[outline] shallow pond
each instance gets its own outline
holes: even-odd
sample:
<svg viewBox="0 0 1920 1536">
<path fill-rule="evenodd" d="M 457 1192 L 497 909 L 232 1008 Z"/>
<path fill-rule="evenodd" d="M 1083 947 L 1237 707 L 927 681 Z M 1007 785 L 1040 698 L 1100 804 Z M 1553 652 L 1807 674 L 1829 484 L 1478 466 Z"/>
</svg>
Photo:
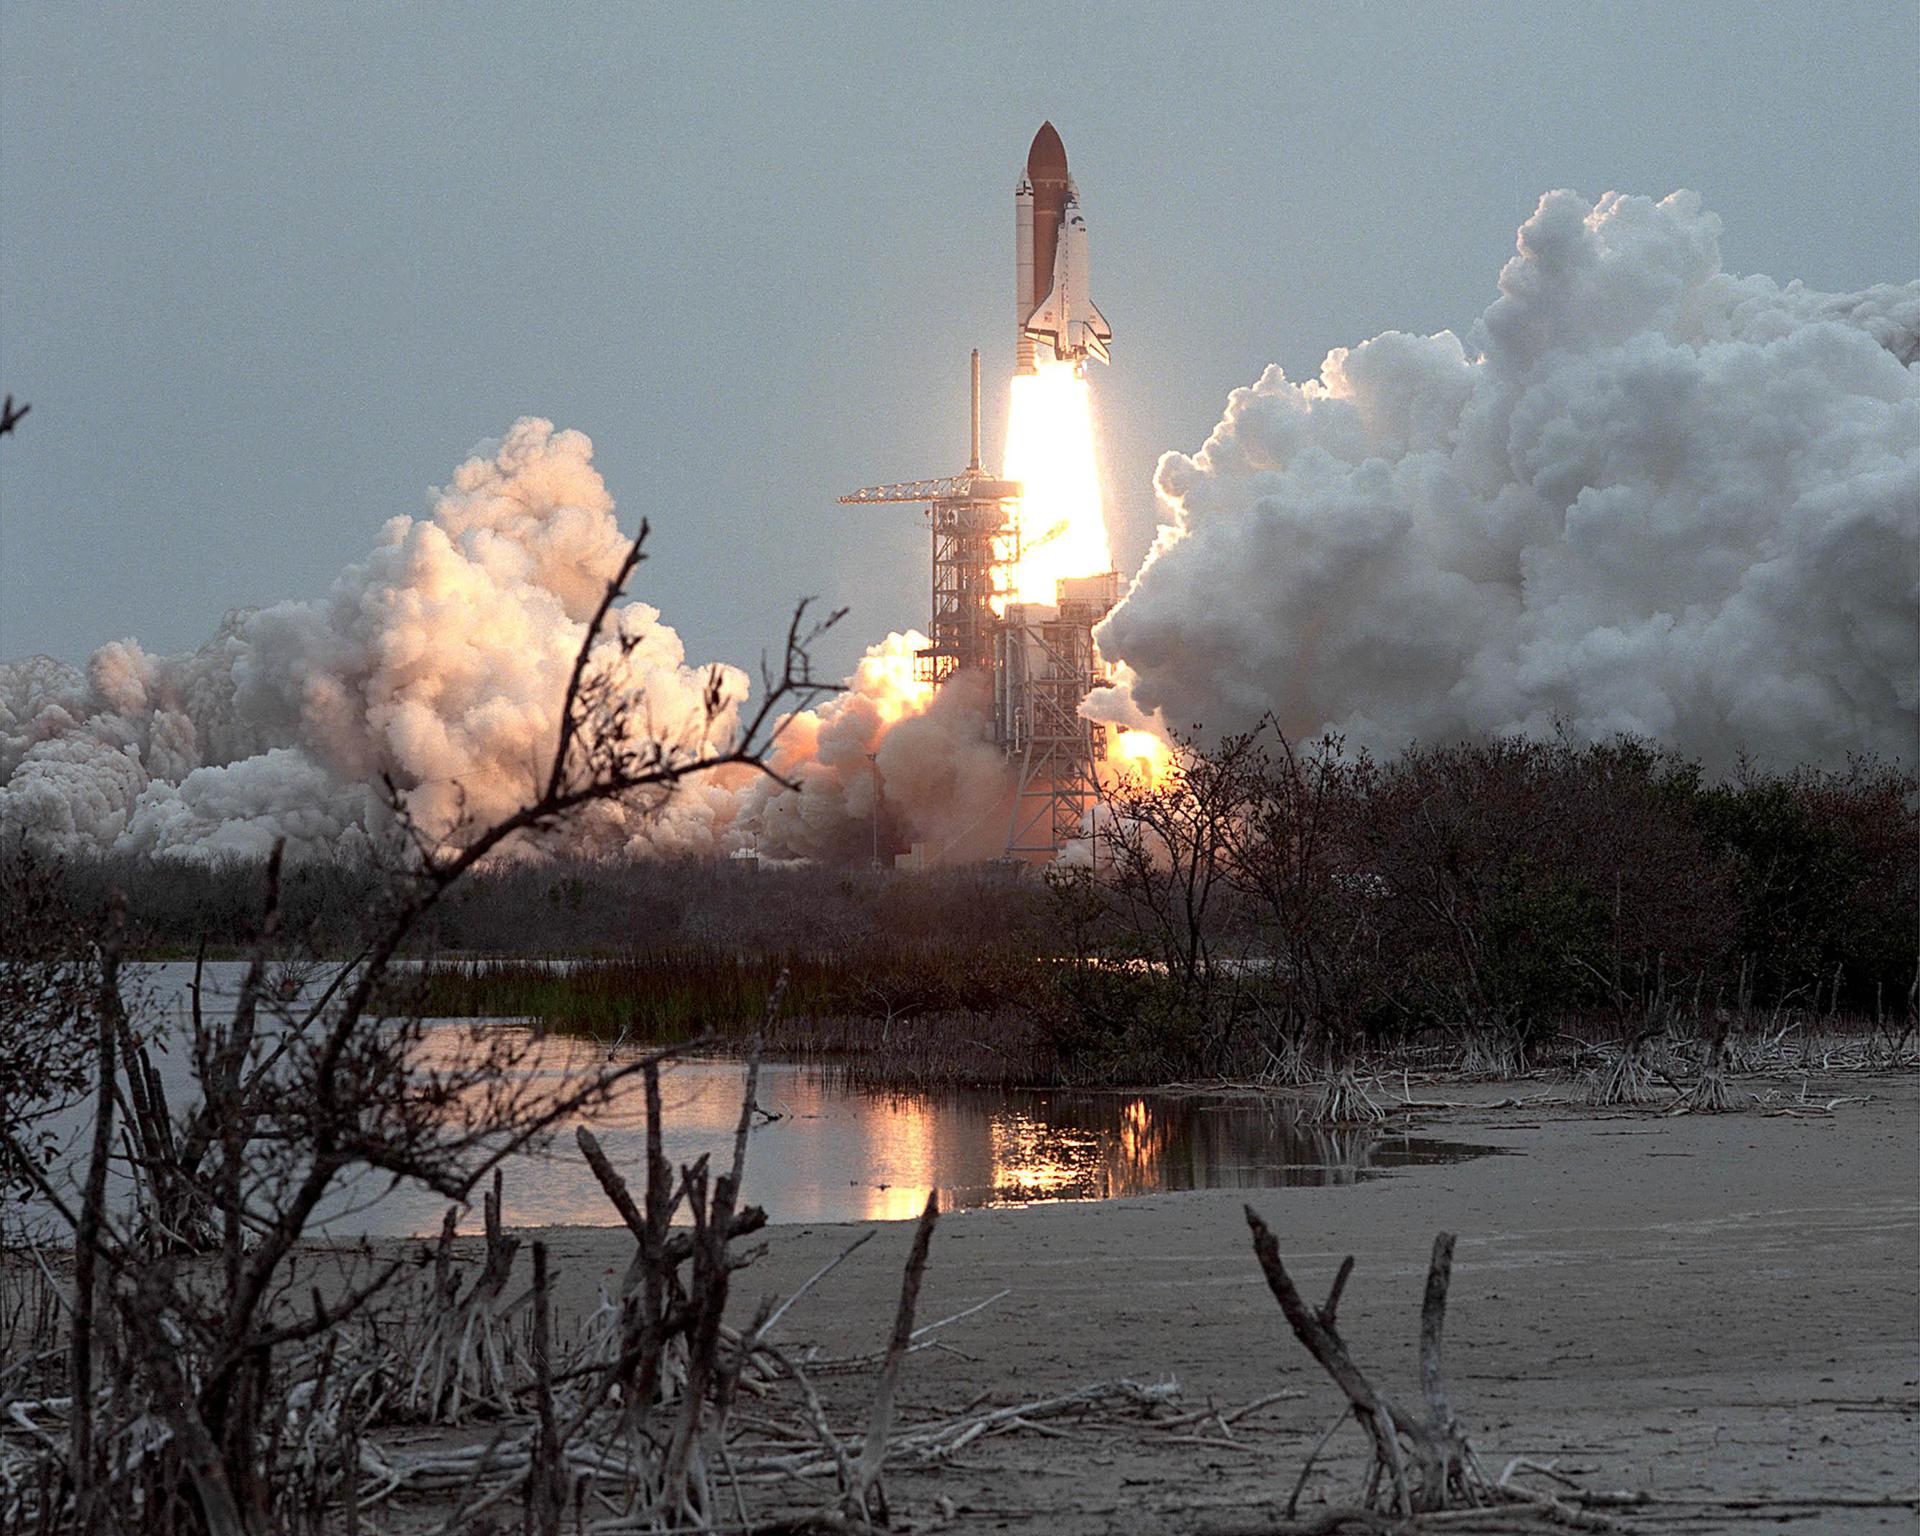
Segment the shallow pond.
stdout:
<svg viewBox="0 0 1920 1536">
<path fill-rule="evenodd" d="M 1096 1200 L 1173 1191 L 1354 1183 L 1414 1164 L 1462 1160 L 1494 1149 L 1405 1134 L 1306 1128 L 1291 1097 L 1002 1090 L 874 1091 L 830 1069 L 788 1061 L 763 1064 L 757 1100 L 767 1115 L 750 1137 L 745 1196 L 778 1223 L 899 1219 L 917 1215 L 930 1189 L 938 1189 L 943 1208 L 1022 1205 L 1039 1201 Z M 545 1152 L 517 1155 L 504 1164 L 504 1215 L 508 1225 L 617 1225 L 618 1219 L 579 1154 L 568 1124 Z M 679 1165 L 708 1152 L 724 1166 L 738 1117 L 744 1069 L 738 1062 L 706 1059 L 672 1063 L 662 1072 L 666 1153 Z M 328 1229 L 334 1236 L 425 1234 L 438 1229 L 446 1206 L 440 1198 L 407 1188 L 385 1190 L 368 1175 L 328 1205 Z M 586 1122 L 637 1191 L 644 1177 L 644 1108 L 637 1077 L 618 1101 Z M 533 1055 L 530 1071 L 559 1081 L 607 1056 L 605 1045 L 550 1035 Z M 190 965 L 143 966 L 152 1011 L 182 1017 Z M 176 1048 L 160 1059 L 176 1109 L 184 1102 L 184 1054 Z M 208 998 L 238 981 L 239 965 L 209 966 Z"/>
<path fill-rule="evenodd" d="M 1275 1098 L 1004 1090 L 877 1091 L 846 1083 L 843 1073 L 795 1063 L 763 1063 L 757 1100 L 776 1119 L 756 1125 L 748 1146 L 747 1196 L 780 1222 L 903 1219 L 917 1215 L 930 1189 L 938 1189 L 943 1209 L 1113 1198 L 1171 1191 L 1351 1183 L 1411 1164 L 1459 1160 L 1491 1149 L 1415 1136 L 1311 1129 L 1298 1124 L 1294 1102 Z M 707 1152 L 723 1167 L 739 1112 L 744 1069 L 737 1063 L 708 1060 L 675 1064 L 662 1075 L 666 1152 L 678 1164 Z M 504 1212 L 509 1224 L 613 1224 L 618 1220 L 568 1138 L 547 1155 L 516 1160 L 505 1177 Z M 638 1085 L 623 1102 L 591 1123 L 605 1151 L 635 1182 L 644 1157 L 644 1122 Z M 402 1224 L 418 1230 L 438 1216 L 437 1205 Z M 563 1054 L 579 1046 L 549 1042 Z"/>
</svg>

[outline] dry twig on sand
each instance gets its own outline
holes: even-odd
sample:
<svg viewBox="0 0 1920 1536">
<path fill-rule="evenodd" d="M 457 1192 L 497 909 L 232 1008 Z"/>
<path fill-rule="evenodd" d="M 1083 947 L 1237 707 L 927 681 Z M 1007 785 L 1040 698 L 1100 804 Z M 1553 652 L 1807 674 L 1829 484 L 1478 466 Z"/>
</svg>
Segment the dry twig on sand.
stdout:
<svg viewBox="0 0 1920 1536">
<path fill-rule="evenodd" d="M 1517 1505 L 1579 1529 L 1614 1530 L 1614 1524 L 1576 1509 L 1559 1498 L 1491 1481 L 1482 1469 L 1452 1409 L 1443 1366 L 1441 1345 L 1455 1237 L 1439 1233 L 1433 1247 L 1423 1300 L 1419 1356 L 1424 1415 L 1417 1415 L 1375 1389 L 1353 1360 L 1338 1329 L 1338 1305 L 1354 1265 L 1350 1255 L 1340 1267 L 1325 1303 L 1317 1309 L 1307 1306 L 1281 1260 L 1276 1238 L 1250 1205 L 1245 1210 L 1259 1264 L 1292 1332 L 1346 1396 L 1349 1413 L 1369 1435 L 1372 1459 L 1359 1511 L 1341 1514 L 1359 1529 L 1400 1529 L 1388 1519 L 1466 1510 L 1486 1514 Z M 1341 1415 L 1308 1458 L 1308 1468 L 1348 1415 Z M 1291 1518 L 1307 1473 L 1304 1468 L 1287 1507 Z M 1338 1523 L 1318 1527 L 1327 1530 L 1343 1529 Z"/>
<path fill-rule="evenodd" d="M 900 1370 L 912 1341 L 919 1294 L 928 1261 L 931 1238 L 939 1214 L 937 1192 L 930 1192 L 918 1224 L 903 1279 L 899 1305 L 875 1392 L 865 1444 L 855 1470 L 856 1483 L 844 1493 L 847 1516 L 871 1523 L 887 1524 L 887 1506 L 880 1474 L 886 1455 Z"/>
</svg>

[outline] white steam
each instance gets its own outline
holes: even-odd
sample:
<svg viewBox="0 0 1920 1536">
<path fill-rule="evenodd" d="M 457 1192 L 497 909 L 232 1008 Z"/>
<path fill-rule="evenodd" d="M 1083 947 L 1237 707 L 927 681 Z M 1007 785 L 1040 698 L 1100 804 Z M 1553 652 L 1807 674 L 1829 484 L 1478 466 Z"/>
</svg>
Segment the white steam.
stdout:
<svg viewBox="0 0 1920 1536">
<path fill-rule="evenodd" d="M 1270 712 L 1296 738 L 1331 730 L 1378 749 L 1493 733 L 1645 734 L 1724 768 L 1741 749 L 1776 763 L 1831 762 L 1859 749 L 1920 758 L 1920 281 L 1837 296 L 1720 271 L 1717 221 L 1692 197 L 1582 199 L 1562 191 L 1543 198 L 1468 340 L 1390 333 L 1329 355 L 1317 380 L 1294 385 L 1276 368 L 1229 398 L 1226 416 L 1197 455 L 1166 455 L 1156 479 L 1170 522 L 1098 639 L 1118 674 L 1088 712 L 1123 725 L 1240 729 Z M 430 833 L 501 816 L 525 800 L 554 741 L 559 703 L 590 614 L 627 546 L 584 436 L 528 418 L 461 466 L 424 519 L 396 518 L 323 599 L 232 614 L 197 652 L 156 658 L 129 639 L 101 647 L 83 671 L 40 657 L 0 666 L 0 828 L 60 848 L 115 848 L 181 861 L 261 855 L 280 837 L 298 854 L 361 855 L 384 833 L 383 775 Z M 918 841 L 946 860 L 998 854 L 1012 786 L 976 683 L 931 691 L 912 676 L 923 637 L 906 633 L 871 648 L 845 692 L 791 718 L 772 762 L 801 792 L 749 774 L 690 783 L 662 807 L 598 807 L 570 832 L 572 849 L 714 855 L 751 842 L 766 857 L 856 859 Z M 721 668 L 722 717 L 705 720 L 705 681 L 655 609 L 637 601 L 615 611 L 620 634 L 637 641 L 626 682 L 647 701 L 639 731 L 690 748 L 733 741 L 745 675 Z"/>
<path fill-rule="evenodd" d="M 0 827 L 57 847 L 115 847 L 178 860 L 262 854 L 281 836 L 295 854 L 365 852 L 382 828 L 382 775 L 404 790 L 410 812 L 435 836 L 509 812 L 526 798 L 554 743 L 560 699 L 593 610 L 627 548 L 585 435 L 524 418 L 500 442 L 477 451 L 434 498 L 430 517 L 389 520 L 369 557 L 340 575 L 326 598 L 230 615 L 213 640 L 191 654 L 156 659 L 128 639 L 96 651 L 84 674 L 40 656 L 0 666 Z M 679 638 L 644 602 L 616 609 L 618 632 L 638 639 L 623 680 L 645 699 L 645 731 L 688 748 L 731 742 L 745 674 L 722 668 L 723 715 L 709 724 L 701 703 L 709 669 L 687 667 Z M 589 845 L 606 850 L 712 852 L 725 845 L 734 803 L 726 790 L 704 785 L 656 813 L 604 806 L 578 830 Z"/>
<path fill-rule="evenodd" d="M 1773 762 L 1834 761 L 1855 750 L 1920 757 L 1920 281 L 1837 296 L 1720 271 L 1717 219 L 1685 191 L 1659 201 L 1611 194 L 1595 206 L 1564 190 L 1543 198 L 1500 277 L 1500 294 L 1466 338 L 1389 333 L 1327 357 L 1318 380 L 1295 385 L 1276 367 L 1230 397 L 1224 419 L 1197 454 L 1164 456 L 1156 480 L 1169 522 L 1099 641 L 1132 675 L 1089 706 L 1101 718 L 1239 730 L 1269 712 L 1296 738 L 1331 729 L 1377 749 L 1491 733 L 1645 734 L 1724 768 L 1741 749 Z"/>
<path fill-rule="evenodd" d="M 101 646 L 83 672 L 42 656 L 0 666 L 0 829 L 60 850 L 115 849 L 182 861 L 263 857 L 279 838 L 294 856 L 365 857 L 386 828 L 383 775 L 399 785 L 418 824 L 437 836 L 508 814 L 529 796 L 554 744 L 561 696 L 593 610 L 628 547 L 584 436 L 529 418 L 461 465 L 424 520 L 391 519 L 367 560 L 344 571 L 325 599 L 230 614 L 209 643 L 184 656 L 151 657 L 132 639 Z M 985 737 L 986 700 L 959 686 L 936 695 L 913 676 L 924 636 L 908 633 L 871 647 L 844 691 L 788 719 L 770 762 L 804 794 L 743 771 L 687 781 L 664 805 L 591 807 L 567 830 L 569 851 L 713 856 L 750 843 L 769 858 L 865 859 L 873 844 L 877 795 L 882 853 L 919 840 L 947 858 L 995 853 L 1007 789 L 1004 762 Z M 725 711 L 709 725 L 702 703 L 709 668 L 687 668 L 679 639 L 650 605 L 634 602 L 614 611 L 618 632 L 636 640 L 624 681 L 645 699 L 643 733 L 686 748 L 725 746 L 736 738 L 745 674 L 721 668 Z"/>
<path fill-rule="evenodd" d="M 797 791 L 762 778 L 743 795 L 739 824 L 755 835 L 757 851 L 767 858 L 858 861 L 872 856 L 876 838 L 883 859 L 903 843 L 924 843 L 935 861 L 985 858 L 1001 852 L 1012 786 L 1004 756 L 986 736 L 989 706 L 984 677 L 959 677 L 937 692 L 914 680 L 914 655 L 929 644 L 924 634 L 896 632 L 869 649 L 843 691 L 789 719 L 770 763 Z"/>
</svg>

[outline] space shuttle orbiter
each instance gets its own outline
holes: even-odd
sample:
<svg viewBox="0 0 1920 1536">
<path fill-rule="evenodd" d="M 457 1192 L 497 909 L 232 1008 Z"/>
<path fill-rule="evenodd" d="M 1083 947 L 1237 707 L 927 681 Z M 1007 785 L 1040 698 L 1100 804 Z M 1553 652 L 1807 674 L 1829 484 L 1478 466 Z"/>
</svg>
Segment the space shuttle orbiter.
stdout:
<svg viewBox="0 0 1920 1536">
<path fill-rule="evenodd" d="M 1089 355 L 1108 362 L 1112 331 L 1089 295 L 1089 237 L 1060 137 L 1049 121 L 1036 134 L 1016 189 L 1016 373 L 1032 374 L 1043 360 L 1057 359 L 1081 366 Z"/>
</svg>

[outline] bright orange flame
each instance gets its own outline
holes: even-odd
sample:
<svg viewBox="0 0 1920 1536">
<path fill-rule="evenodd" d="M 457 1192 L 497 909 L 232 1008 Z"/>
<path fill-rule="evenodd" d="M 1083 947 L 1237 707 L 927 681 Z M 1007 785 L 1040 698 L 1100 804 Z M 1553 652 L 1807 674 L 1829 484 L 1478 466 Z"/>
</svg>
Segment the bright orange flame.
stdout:
<svg viewBox="0 0 1920 1536">
<path fill-rule="evenodd" d="M 1024 485 L 1020 511 L 1022 557 L 1016 569 L 1014 599 L 1024 603 L 1054 604 L 1059 579 L 1103 574 L 1112 568 L 1094 445 L 1092 409 L 1087 381 L 1070 363 L 1043 363 L 1037 373 L 1013 377 L 1004 473 Z"/>
<path fill-rule="evenodd" d="M 1146 787 L 1153 787 L 1162 781 L 1171 765 L 1172 755 L 1170 746 L 1149 731 L 1138 729 L 1116 728 L 1108 739 L 1108 763 L 1127 778 Z"/>
</svg>

